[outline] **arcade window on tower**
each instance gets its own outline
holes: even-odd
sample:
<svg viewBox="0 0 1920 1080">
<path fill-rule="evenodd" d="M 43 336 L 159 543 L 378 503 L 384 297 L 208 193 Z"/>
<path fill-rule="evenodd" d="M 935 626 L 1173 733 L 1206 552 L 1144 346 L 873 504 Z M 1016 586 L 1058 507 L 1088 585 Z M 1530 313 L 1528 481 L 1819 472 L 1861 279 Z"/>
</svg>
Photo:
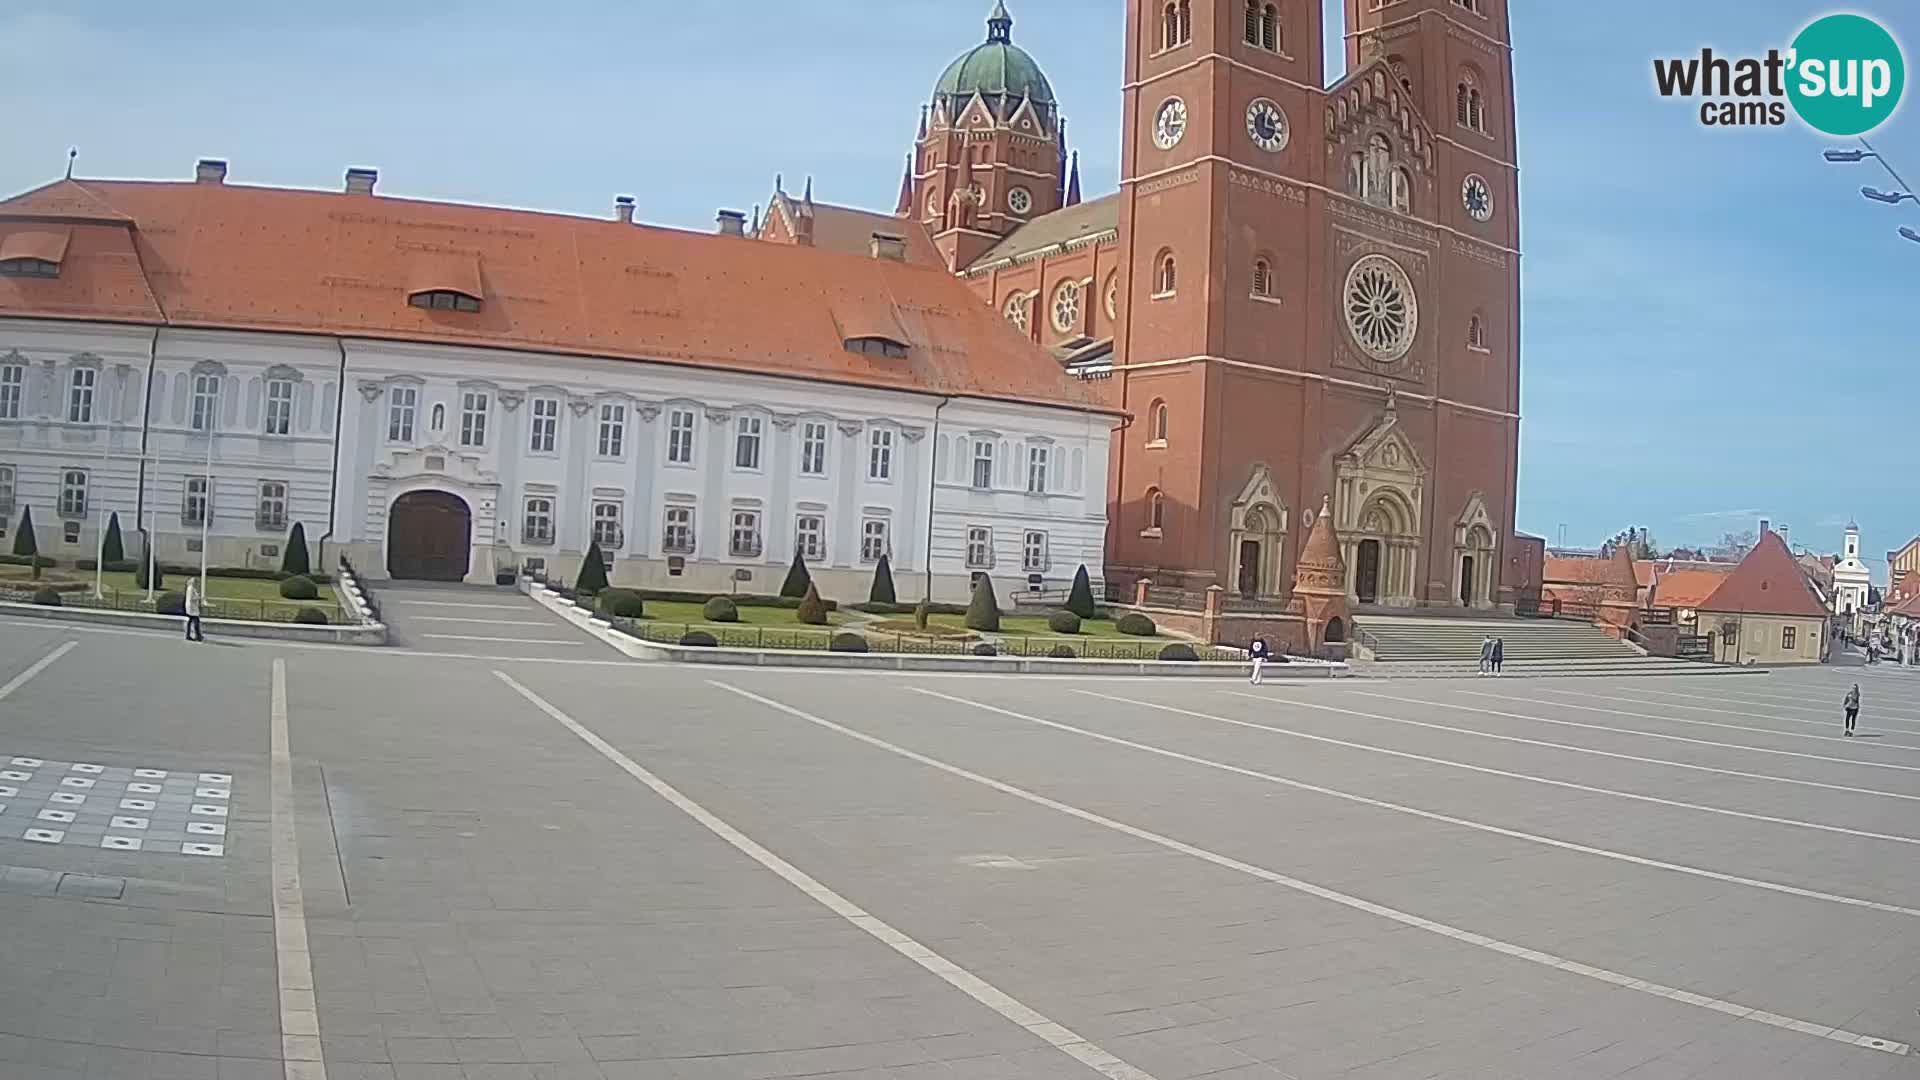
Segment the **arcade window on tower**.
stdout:
<svg viewBox="0 0 1920 1080">
<path fill-rule="evenodd" d="M 1484 15 L 1483 4 L 1483 0 L 1452 0 L 1454 6 L 1458 7 L 1477 15 Z"/>
<path fill-rule="evenodd" d="M 1188 43 L 1191 38 L 1191 25 L 1192 19 L 1191 0 L 1176 0 L 1165 5 L 1163 12 L 1163 50 L 1175 48 Z"/>
<path fill-rule="evenodd" d="M 1251 296 L 1258 298 L 1271 298 L 1273 285 L 1271 263 L 1265 258 L 1255 259 L 1253 268 L 1251 288 Z"/>
<path fill-rule="evenodd" d="M 1247 44 L 1272 52 L 1282 52 L 1284 44 L 1277 5 L 1271 3 L 1263 3 L 1258 0 L 1248 0 L 1245 17 L 1245 40 Z"/>
<path fill-rule="evenodd" d="M 1169 250 L 1163 250 L 1156 258 L 1154 299 L 1173 295 L 1176 291 L 1177 279 L 1177 269 L 1174 254 Z"/>
</svg>

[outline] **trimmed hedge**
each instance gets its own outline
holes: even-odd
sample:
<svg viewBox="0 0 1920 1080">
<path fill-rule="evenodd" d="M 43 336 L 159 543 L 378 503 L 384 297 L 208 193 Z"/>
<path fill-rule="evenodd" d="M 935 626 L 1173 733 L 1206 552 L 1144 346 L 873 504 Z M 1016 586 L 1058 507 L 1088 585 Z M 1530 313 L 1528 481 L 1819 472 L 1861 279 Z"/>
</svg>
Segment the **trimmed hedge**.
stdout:
<svg viewBox="0 0 1920 1080">
<path fill-rule="evenodd" d="M 186 602 L 184 593 L 175 591 L 161 593 L 156 599 L 155 604 L 156 612 L 163 615 L 182 616 L 186 615 Z"/>
<path fill-rule="evenodd" d="M 974 585 L 964 624 L 969 629 L 985 632 L 998 632 L 1001 627 L 1001 614 L 991 577 L 982 575 Z"/>
<path fill-rule="evenodd" d="M 714 595 L 710 593 L 655 589 L 634 590 L 646 601 L 688 603 L 702 606 Z M 803 600 L 763 594 L 730 594 L 726 597 L 738 607 L 767 607 L 797 609 Z M 840 605 L 834 601 L 822 598 L 821 602 L 830 612 L 839 610 Z M 549 584 L 550 588 L 565 595 L 568 590 Z M 865 610 L 855 605 L 847 605 L 851 608 Z"/>
<path fill-rule="evenodd" d="M 867 602 L 843 605 L 846 609 L 875 615 L 913 615 L 920 605 L 916 603 L 894 603 L 890 604 Z M 927 604 L 928 614 L 965 615 L 967 611 L 967 605 L 939 603 Z"/>
<path fill-rule="evenodd" d="M 1115 621 L 1115 628 L 1117 632 L 1131 636 L 1150 637 L 1157 633 L 1157 627 L 1149 617 L 1138 612 L 1128 612 Z"/>
<path fill-rule="evenodd" d="M 705 631 L 695 630 L 685 633 L 679 641 L 679 645 L 685 647 L 697 647 L 710 648 L 718 646 L 718 642 L 714 635 Z"/>
<path fill-rule="evenodd" d="M 876 565 L 869 598 L 870 603 L 892 605 L 897 603 L 897 596 L 891 572 L 889 556 L 882 554 Z"/>
<path fill-rule="evenodd" d="M 702 608 L 703 618 L 712 623 L 736 623 L 740 621 L 738 608 L 734 601 L 724 596 L 716 596 L 706 601 Z"/>
<path fill-rule="evenodd" d="M 1190 645 L 1180 642 L 1175 642 L 1167 645 L 1161 649 L 1157 658 L 1162 661 L 1180 661 L 1191 662 L 1198 661 L 1199 657 L 1195 650 Z"/>
<path fill-rule="evenodd" d="M 319 592 L 315 583 L 310 578 L 295 575 L 280 582 L 278 590 L 282 597 L 291 600 L 313 600 L 318 598 Z"/>
<path fill-rule="evenodd" d="M 138 573 L 139 563 L 132 560 L 108 560 L 104 567 L 105 571 L 115 573 Z M 98 561 L 94 559 L 88 558 L 75 561 L 73 569 L 90 572 L 100 568 Z"/>
<path fill-rule="evenodd" d="M 319 609 L 311 607 L 301 607 L 295 616 L 292 622 L 302 625 L 329 625 L 330 621 L 327 615 Z"/>
<path fill-rule="evenodd" d="M 831 640 L 829 651 L 847 653 L 869 653 L 869 645 L 866 639 L 857 633 L 844 632 L 835 635 Z"/>
<path fill-rule="evenodd" d="M 1077 654 L 1070 645 L 1062 644 L 1054 646 L 1049 652 L 1049 656 L 1053 658 L 1063 658 L 1067 659 L 1076 658 Z"/>
<path fill-rule="evenodd" d="M 1077 634 L 1081 632 L 1082 624 L 1082 617 L 1070 610 L 1059 610 L 1050 614 L 1047 621 L 1048 627 L 1053 632 L 1063 634 Z"/>
<path fill-rule="evenodd" d="M 806 587 L 806 592 L 797 610 L 796 618 L 799 623 L 810 625 L 826 625 L 828 621 L 828 609 L 822 600 L 815 585 L 809 581 Z"/>
<path fill-rule="evenodd" d="M 40 568 L 51 568 L 57 565 L 54 559 L 44 556 L 29 556 L 17 555 L 0 555 L 0 564 L 8 565 L 33 566 Z"/>
<path fill-rule="evenodd" d="M 634 590 L 615 588 L 610 588 L 598 594 L 598 606 L 601 613 L 611 618 L 639 619 L 644 616 L 644 602 L 642 596 Z"/>
<path fill-rule="evenodd" d="M 997 647 L 992 643 L 988 642 L 984 642 L 975 646 L 972 651 L 973 655 L 984 657 L 993 657 L 999 654 Z"/>
<path fill-rule="evenodd" d="M 1065 608 L 1084 619 L 1093 618 L 1096 608 L 1090 585 L 1090 578 L 1086 567 L 1083 563 L 1076 572 Z"/>
<path fill-rule="evenodd" d="M 62 598 L 59 592 L 49 587 L 43 587 L 33 594 L 32 603 L 41 606 L 58 607 L 62 606 Z"/>
</svg>

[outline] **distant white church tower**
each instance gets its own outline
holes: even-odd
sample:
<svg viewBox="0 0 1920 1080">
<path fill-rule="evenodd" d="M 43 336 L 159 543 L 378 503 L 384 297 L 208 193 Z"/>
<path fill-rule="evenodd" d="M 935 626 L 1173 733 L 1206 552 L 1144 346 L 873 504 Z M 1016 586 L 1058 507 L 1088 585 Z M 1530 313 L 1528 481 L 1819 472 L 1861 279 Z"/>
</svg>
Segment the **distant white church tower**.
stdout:
<svg viewBox="0 0 1920 1080">
<path fill-rule="evenodd" d="M 1865 610 L 1868 605 L 1871 572 L 1859 557 L 1860 533 L 1857 523 L 1850 522 L 1845 533 L 1843 557 L 1834 569 L 1833 609 L 1836 614 L 1855 615 Z"/>
</svg>

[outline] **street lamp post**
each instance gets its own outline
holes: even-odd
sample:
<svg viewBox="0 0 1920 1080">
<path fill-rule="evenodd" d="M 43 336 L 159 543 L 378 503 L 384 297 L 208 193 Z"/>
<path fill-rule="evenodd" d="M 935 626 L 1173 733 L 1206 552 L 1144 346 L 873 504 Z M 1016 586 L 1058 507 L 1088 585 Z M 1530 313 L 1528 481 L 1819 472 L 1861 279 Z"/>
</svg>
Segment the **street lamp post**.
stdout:
<svg viewBox="0 0 1920 1080">
<path fill-rule="evenodd" d="M 1896 206 L 1910 200 L 1920 205 L 1920 198 L 1893 167 L 1865 138 L 1860 138 L 1861 149 L 1828 149 L 1823 152 L 1824 161 L 1837 164 L 1855 164 L 1870 158 L 1877 162 L 1897 186 L 1895 190 L 1884 191 L 1865 185 L 1860 190 L 1862 196 L 1870 201 Z M 1898 227 L 1897 234 L 1910 242 L 1920 243 L 1920 232 L 1909 226 Z"/>
<path fill-rule="evenodd" d="M 210 539 L 210 525 L 214 507 L 213 461 L 214 455 L 214 426 L 210 414 L 208 420 L 204 499 L 202 511 L 202 536 L 200 568 L 200 596 L 207 597 L 208 548 Z"/>
</svg>

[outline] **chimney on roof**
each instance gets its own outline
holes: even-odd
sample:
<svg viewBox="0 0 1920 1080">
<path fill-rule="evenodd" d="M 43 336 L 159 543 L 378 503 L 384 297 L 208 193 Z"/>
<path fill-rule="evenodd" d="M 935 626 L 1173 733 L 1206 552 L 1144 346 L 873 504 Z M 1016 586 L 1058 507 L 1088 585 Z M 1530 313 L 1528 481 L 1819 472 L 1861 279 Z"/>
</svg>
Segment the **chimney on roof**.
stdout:
<svg viewBox="0 0 1920 1080">
<path fill-rule="evenodd" d="M 717 215 L 718 233 L 725 236 L 744 237 L 746 232 L 746 216 L 744 212 L 729 210 L 720 210 Z"/>
<path fill-rule="evenodd" d="M 1770 529 L 1770 521 L 1767 519 L 1760 519 L 1759 524 L 1759 532 L 1763 537 Z"/>
<path fill-rule="evenodd" d="M 635 197 L 627 195 L 619 195 L 614 199 L 614 213 L 617 220 L 622 223 L 630 224 L 634 222 Z"/>
<path fill-rule="evenodd" d="M 904 237 L 875 231 L 871 236 L 870 252 L 873 259 L 901 262 L 906 260 L 906 245 Z"/>
<path fill-rule="evenodd" d="M 227 174 L 228 164 L 225 159 L 202 158 L 197 161 L 195 169 L 195 182 L 200 183 L 222 184 Z"/>
<path fill-rule="evenodd" d="M 348 168 L 345 174 L 345 190 L 346 194 L 372 195 L 378 178 L 378 170 L 369 168 Z"/>
</svg>

